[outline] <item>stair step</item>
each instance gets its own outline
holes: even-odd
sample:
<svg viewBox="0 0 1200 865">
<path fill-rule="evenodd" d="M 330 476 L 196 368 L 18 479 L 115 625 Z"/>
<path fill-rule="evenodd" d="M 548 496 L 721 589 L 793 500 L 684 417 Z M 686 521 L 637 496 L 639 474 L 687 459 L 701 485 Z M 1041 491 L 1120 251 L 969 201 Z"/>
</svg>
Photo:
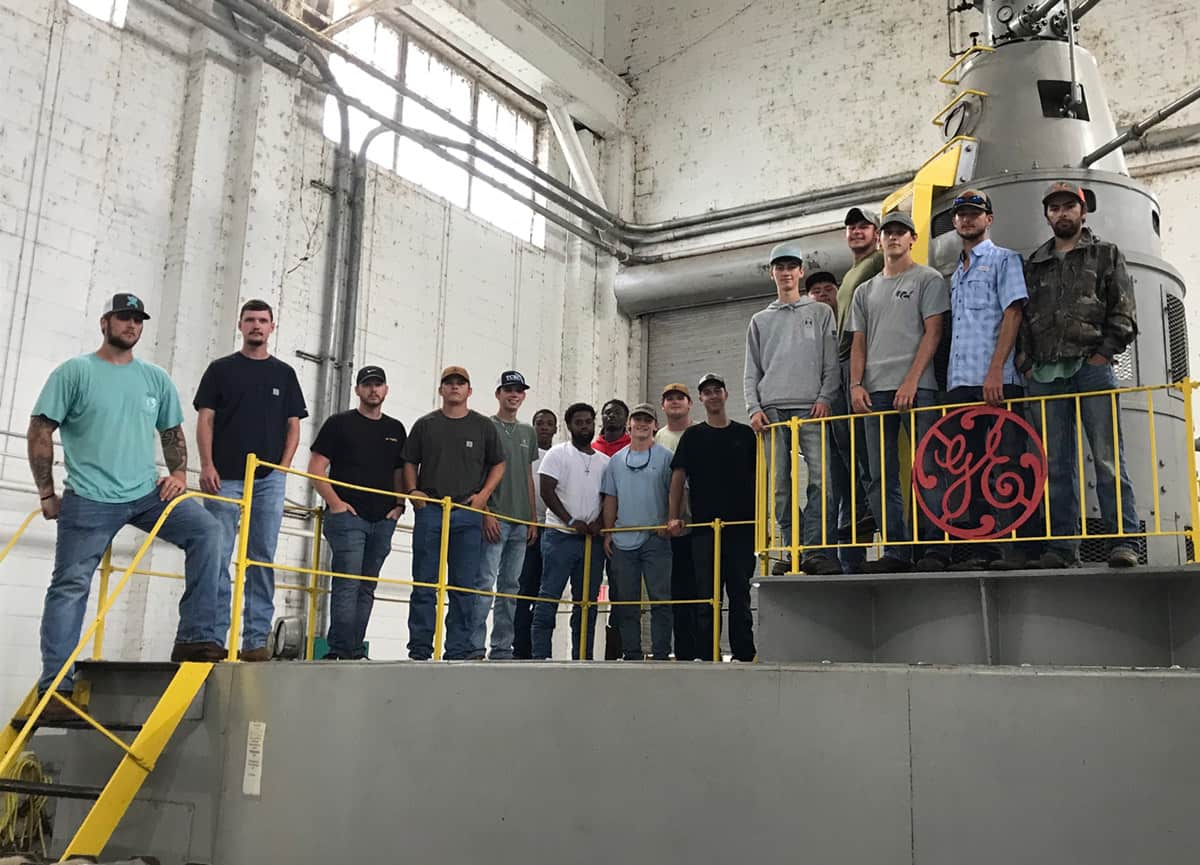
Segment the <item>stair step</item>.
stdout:
<svg viewBox="0 0 1200 865">
<path fill-rule="evenodd" d="M 86 660 L 76 662 L 76 667 L 81 671 L 86 672 L 90 671 L 103 672 L 107 671 L 116 672 L 140 672 L 145 673 L 166 672 L 173 673 L 177 671 L 179 664 L 174 662 L 153 662 Z"/>
<path fill-rule="evenodd" d="M 92 726 L 79 717 L 72 719 L 54 719 L 50 720 L 40 719 L 37 725 L 38 729 L 95 730 Z M 142 730 L 142 724 L 121 722 L 117 723 L 99 722 L 108 730 L 115 733 L 124 732 L 136 733 Z M 25 718 L 11 720 L 11 727 L 19 730 L 24 726 Z"/>
<path fill-rule="evenodd" d="M 8 778 L 0 778 L 0 791 L 46 796 L 52 798 L 65 798 L 91 800 L 97 800 L 103 791 L 103 787 L 34 782 Z"/>
</svg>

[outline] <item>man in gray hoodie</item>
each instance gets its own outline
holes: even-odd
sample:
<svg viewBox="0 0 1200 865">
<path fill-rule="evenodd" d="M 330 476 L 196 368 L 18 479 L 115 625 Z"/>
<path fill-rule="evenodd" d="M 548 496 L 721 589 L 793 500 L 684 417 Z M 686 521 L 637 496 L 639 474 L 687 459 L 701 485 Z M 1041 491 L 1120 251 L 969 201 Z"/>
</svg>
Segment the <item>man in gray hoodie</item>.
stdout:
<svg viewBox="0 0 1200 865">
<path fill-rule="evenodd" d="M 803 287 L 803 252 L 796 243 L 782 243 L 770 251 L 770 272 L 777 289 L 777 299 L 752 317 L 747 334 L 744 385 L 748 414 L 754 431 L 761 432 L 769 425 L 796 417 L 807 420 L 831 417 L 830 408 L 841 389 L 835 315 L 828 305 L 813 300 Z M 797 538 L 793 537 L 791 466 L 792 462 L 791 431 L 786 427 L 773 427 L 774 474 L 776 518 L 780 529 L 779 546 L 803 545 L 805 554 L 800 569 L 815 576 L 842 572 L 829 547 L 835 540 L 838 521 L 830 482 L 822 468 L 827 423 L 815 422 L 800 425 L 798 459 L 803 457 L 808 471 L 807 496 Z"/>
</svg>

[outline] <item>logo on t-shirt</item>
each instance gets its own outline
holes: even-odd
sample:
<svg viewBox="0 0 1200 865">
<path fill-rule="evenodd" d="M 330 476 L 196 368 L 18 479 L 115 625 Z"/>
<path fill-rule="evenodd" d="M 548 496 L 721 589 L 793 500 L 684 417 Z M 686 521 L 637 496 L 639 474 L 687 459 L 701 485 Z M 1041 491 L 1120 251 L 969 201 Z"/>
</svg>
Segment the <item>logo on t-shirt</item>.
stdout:
<svg viewBox="0 0 1200 865">
<path fill-rule="evenodd" d="M 149 412 L 154 412 L 157 408 L 158 400 L 156 396 L 150 395 L 145 396 L 145 409 Z"/>
<path fill-rule="evenodd" d="M 468 448 L 473 448 L 474 442 L 470 440 L 465 441 L 465 446 Z"/>
<path fill-rule="evenodd" d="M 272 395 L 277 397 L 281 394 L 279 388 L 272 388 Z"/>
<path fill-rule="evenodd" d="M 907 299 L 911 297 L 913 292 L 912 289 L 898 289 L 894 293 L 894 297 L 897 299 Z"/>
<path fill-rule="evenodd" d="M 385 441 L 392 443 L 396 443 L 398 442 L 398 438 L 390 436 L 385 436 Z"/>
</svg>

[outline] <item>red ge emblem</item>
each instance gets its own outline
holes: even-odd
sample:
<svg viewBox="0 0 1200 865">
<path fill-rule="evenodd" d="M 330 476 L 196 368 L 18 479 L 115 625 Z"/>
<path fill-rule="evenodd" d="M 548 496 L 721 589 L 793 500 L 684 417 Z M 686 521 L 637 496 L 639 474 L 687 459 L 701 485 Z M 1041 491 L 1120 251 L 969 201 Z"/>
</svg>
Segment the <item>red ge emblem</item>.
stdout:
<svg viewBox="0 0 1200 865">
<path fill-rule="evenodd" d="M 1034 513 L 1042 500 L 1047 471 L 1044 446 L 1035 429 L 1022 417 L 1001 407 L 973 406 L 950 412 L 936 422 L 920 441 L 915 451 L 912 478 L 914 493 L 924 514 L 938 527 L 956 539 L 987 540 L 1005 536 L 1026 522 Z M 972 504 L 977 496 L 984 500 L 986 511 L 977 525 L 968 525 Z M 968 438 L 978 438 L 977 429 L 986 427 L 982 454 L 970 452 Z M 926 500 L 929 491 L 940 490 L 941 497 L 935 512 Z M 1024 444 L 1024 449 L 1017 455 L 1018 447 L 1002 448 L 1004 439 Z"/>
</svg>

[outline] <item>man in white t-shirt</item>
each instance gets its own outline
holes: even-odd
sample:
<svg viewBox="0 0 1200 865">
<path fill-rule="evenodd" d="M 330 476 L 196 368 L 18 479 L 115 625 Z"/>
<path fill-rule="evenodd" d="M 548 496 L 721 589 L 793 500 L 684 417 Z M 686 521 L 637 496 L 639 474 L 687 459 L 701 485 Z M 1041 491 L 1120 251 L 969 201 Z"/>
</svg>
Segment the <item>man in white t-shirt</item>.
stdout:
<svg viewBox="0 0 1200 865">
<path fill-rule="evenodd" d="M 538 451 L 538 460 L 531 465 L 535 482 L 535 500 L 536 522 L 540 525 L 546 522 L 546 507 L 541 495 L 538 471 L 542 460 L 553 445 L 558 425 L 557 417 L 552 410 L 544 408 L 535 412 L 532 422 L 537 439 Z M 534 602 L 525 600 L 518 600 L 514 617 L 513 658 L 526 660 L 531 658 L 531 630 Z M 536 596 L 540 590 L 542 571 L 541 545 L 539 540 L 526 548 L 522 572 L 520 576 L 518 594 L 524 597 Z"/>
<path fill-rule="evenodd" d="M 538 602 L 535 607 L 531 632 L 533 659 L 549 659 L 558 603 L 569 579 L 574 602 L 583 599 L 585 538 L 592 537 L 588 599 L 596 602 L 603 574 L 604 552 L 600 541 L 601 483 L 604 469 L 610 458 L 591 447 L 595 431 L 595 409 L 586 403 L 576 403 L 567 408 L 564 419 L 571 440 L 552 447 L 541 460 L 538 469 L 541 496 L 545 503 L 547 528 L 542 538 L 543 569 L 539 597 L 552 602 Z M 573 659 L 580 659 L 580 630 L 581 608 L 574 605 L 570 617 Z M 589 615 L 583 658 L 592 658 L 596 615 Z"/>
</svg>

